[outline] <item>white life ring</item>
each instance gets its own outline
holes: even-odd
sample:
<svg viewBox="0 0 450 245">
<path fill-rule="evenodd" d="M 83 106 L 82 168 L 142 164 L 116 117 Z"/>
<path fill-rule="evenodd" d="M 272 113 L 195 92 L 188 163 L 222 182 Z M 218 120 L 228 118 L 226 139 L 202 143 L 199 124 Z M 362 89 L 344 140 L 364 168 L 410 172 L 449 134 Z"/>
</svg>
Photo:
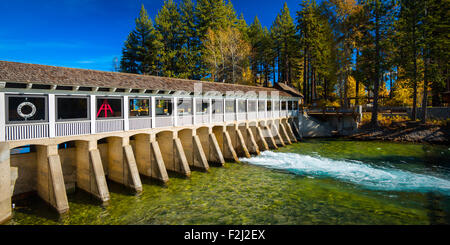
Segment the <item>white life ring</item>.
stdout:
<svg viewBox="0 0 450 245">
<path fill-rule="evenodd" d="M 25 101 L 27 102 L 23 102 L 17 107 L 17 111 L 18 115 L 22 117 L 23 118 L 27 119 L 35 115 L 36 111 L 36 107 L 33 103 L 29 102 Z M 25 115 L 22 111 L 22 108 L 25 106 L 30 106 L 32 110 L 30 113 L 26 114 Z"/>
</svg>

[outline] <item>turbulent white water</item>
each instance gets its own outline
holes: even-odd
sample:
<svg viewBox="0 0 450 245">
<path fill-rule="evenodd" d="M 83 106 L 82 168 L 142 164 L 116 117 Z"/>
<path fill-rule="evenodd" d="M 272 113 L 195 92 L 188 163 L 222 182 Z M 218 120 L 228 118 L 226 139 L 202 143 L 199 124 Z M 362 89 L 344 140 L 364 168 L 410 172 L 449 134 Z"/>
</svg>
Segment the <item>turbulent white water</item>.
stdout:
<svg viewBox="0 0 450 245">
<path fill-rule="evenodd" d="M 345 182 L 349 182 L 360 185 L 370 189 L 398 191 L 406 191 L 425 192 L 436 191 L 450 195 L 450 180 L 448 180 L 425 174 L 421 174 L 403 170 L 392 168 L 375 167 L 360 161 L 346 160 L 334 160 L 317 156 L 311 156 L 292 153 L 284 153 L 265 151 L 259 156 L 248 159 L 240 159 L 250 164 L 264 166 L 270 168 L 288 171 L 300 175 L 316 177 L 331 177 Z"/>
</svg>

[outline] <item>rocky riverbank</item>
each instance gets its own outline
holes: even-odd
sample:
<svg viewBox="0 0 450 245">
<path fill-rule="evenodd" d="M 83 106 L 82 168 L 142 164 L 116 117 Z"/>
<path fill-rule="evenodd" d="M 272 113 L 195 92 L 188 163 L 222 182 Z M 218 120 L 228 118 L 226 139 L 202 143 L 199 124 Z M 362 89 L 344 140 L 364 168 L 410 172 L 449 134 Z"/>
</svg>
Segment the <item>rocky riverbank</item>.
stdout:
<svg viewBox="0 0 450 245">
<path fill-rule="evenodd" d="M 376 129 L 371 128 L 367 125 L 363 125 L 358 131 L 358 132 L 348 137 L 352 139 L 365 140 L 380 140 L 402 142 L 431 143 L 429 144 L 441 144 L 450 145 L 450 125 L 444 126 L 424 124 L 416 122 L 402 122 L 400 123 L 393 123 L 389 126 L 383 126 Z"/>
</svg>

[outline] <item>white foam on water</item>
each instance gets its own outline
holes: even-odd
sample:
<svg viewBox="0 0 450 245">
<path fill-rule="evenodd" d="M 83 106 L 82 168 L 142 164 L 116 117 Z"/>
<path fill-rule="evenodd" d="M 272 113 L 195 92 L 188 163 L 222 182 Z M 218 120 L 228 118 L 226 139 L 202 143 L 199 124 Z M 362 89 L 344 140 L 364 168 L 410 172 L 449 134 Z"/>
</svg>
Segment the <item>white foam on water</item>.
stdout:
<svg viewBox="0 0 450 245">
<path fill-rule="evenodd" d="M 269 168 L 283 170 L 291 172 L 300 175 L 318 177 L 331 177 L 345 182 L 349 182 L 360 185 L 370 189 L 383 190 L 400 191 L 430 192 L 435 191 L 450 195 L 450 180 L 439 178 L 431 175 L 415 173 L 390 167 L 375 167 L 360 161 L 350 160 L 335 160 L 318 156 L 311 156 L 292 153 L 284 153 L 265 151 L 258 156 L 248 159 L 244 158 L 239 160 L 255 165 L 264 166 Z"/>
</svg>

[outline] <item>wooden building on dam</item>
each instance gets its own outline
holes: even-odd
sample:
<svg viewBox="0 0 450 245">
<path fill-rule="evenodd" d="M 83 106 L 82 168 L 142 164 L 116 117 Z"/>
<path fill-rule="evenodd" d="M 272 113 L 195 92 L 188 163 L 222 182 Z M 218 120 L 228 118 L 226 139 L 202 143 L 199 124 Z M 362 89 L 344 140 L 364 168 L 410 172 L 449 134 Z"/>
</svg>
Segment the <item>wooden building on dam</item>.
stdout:
<svg viewBox="0 0 450 245">
<path fill-rule="evenodd" d="M 12 216 L 12 198 L 28 193 L 35 193 L 60 213 L 68 212 L 67 190 L 79 188 L 105 202 L 110 201 L 107 179 L 124 185 L 136 192 L 142 191 L 141 178 L 152 178 L 165 182 L 169 180 L 167 172 L 172 171 L 189 177 L 192 169 L 207 171 L 210 165 L 222 165 L 227 161 L 239 162 L 239 157 L 247 157 L 294 142 L 299 138 L 298 117 L 302 95 L 296 90 L 284 84 L 278 84 L 273 88 L 206 82 L 181 79 L 68 68 L 0 61 L 0 224 Z"/>
</svg>

